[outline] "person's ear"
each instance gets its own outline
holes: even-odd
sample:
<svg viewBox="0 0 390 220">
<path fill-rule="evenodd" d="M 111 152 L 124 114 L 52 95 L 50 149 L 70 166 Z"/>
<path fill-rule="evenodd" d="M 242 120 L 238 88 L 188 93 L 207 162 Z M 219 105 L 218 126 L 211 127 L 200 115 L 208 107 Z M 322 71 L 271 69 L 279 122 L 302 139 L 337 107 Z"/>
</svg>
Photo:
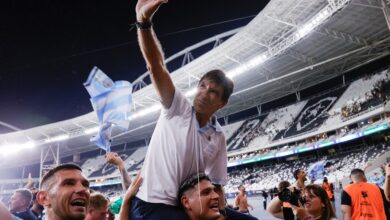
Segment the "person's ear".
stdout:
<svg viewBox="0 0 390 220">
<path fill-rule="evenodd" d="M 37 197 L 36 197 L 39 204 L 45 207 L 46 206 L 50 205 L 50 202 L 48 197 L 48 193 L 45 191 L 40 191 L 37 193 Z"/>
<path fill-rule="evenodd" d="M 180 201 L 183 207 L 187 210 L 191 210 L 191 207 L 189 203 L 189 198 L 187 196 L 183 195 L 180 199 Z"/>
</svg>

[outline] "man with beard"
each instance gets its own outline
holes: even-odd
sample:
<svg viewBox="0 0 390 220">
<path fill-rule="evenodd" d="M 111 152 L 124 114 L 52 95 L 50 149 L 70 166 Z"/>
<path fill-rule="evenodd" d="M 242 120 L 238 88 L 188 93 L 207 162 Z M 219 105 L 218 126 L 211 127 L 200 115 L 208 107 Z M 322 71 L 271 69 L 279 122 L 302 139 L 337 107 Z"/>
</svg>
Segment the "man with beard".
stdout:
<svg viewBox="0 0 390 220">
<path fill-rule="evenodd" d="M 306 172 L 305 171 L 301 169 L 298 169 L 294 171 L 293 175 L 296 180 L 296 182 L 292 185 L 293 189 L 293 191 L 299 191 L 299 193 L 302 197 L 303 195 L 303 190 L 305 187 L 305 181 L 307 180 L 306 176 Z M 298 194 L 297 192 L 296 194 Z"/>
<path fill-rule="evenodd" d="M 40 183 L 40 190 L 37 195 L 38 201 L 45 209 L 45 215 L 47 220 L 82 220 L 86 217 L 90 194 L 88 181 L 82 173 L 82 171 L 80 167 L 74 164 L 64 164 L 54 168 L 45 174 Z"/>
</svg>

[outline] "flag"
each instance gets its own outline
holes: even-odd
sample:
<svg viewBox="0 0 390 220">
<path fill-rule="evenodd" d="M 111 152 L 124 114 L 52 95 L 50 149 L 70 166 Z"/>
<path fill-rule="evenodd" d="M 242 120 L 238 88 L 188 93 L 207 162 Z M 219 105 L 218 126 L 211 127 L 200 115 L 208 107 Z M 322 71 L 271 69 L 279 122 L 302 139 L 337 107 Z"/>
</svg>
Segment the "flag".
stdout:
<svg viewBox="0 0 390 220">
<path fill-rule="evenodd" d="M 91 141 L 101 148 L 109 152 L 111 144 L 111 135 L 112 127 L 115 126 L 119 128 L 123 131 L 127 131 L 129 126 L 129 118 L 132 101 L 132 84 L 126 81 L 113 81 L 102 71 L 95 66 L 91 71 L 87 80 L 84 84 L 85 87 L 91 97 L 90 100 L 99 122 L 99 131 L 97 135 L 92 137 Z"/>
<path fill-rule="evenodd" d="M 325 166 L 326 162 L 324 159 L 323 161 L 319 161 L 315 163 L 310 166 L 308 171 L 309 177 L 312 180 L 322 179 L 324 175 L 325 170 Z"/>
</svg>

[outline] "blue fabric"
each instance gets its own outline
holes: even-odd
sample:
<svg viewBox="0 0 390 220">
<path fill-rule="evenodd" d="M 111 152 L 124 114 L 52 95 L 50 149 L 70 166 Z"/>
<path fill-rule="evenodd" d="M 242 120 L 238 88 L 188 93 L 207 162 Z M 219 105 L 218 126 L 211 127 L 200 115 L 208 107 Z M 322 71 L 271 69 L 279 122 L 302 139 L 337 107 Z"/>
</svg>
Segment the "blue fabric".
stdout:
<svg viewBox="0 0 390 220">
<path fill-rule="evenodd" d="M 129 219 L 136 220 L 141 220 L 145 219 L 152 220 L 179 220 L 188 219 L 185 213 L 181 208 L 164 204 L 156 203 L 149 203 L 142 200 L 136 197 L 132 200 L 131 205 L 131 218 Z"/>
<path fill-rule="evenodd" d="M 129 126 L 129 119 L 132 100 L 132 84 L 126 81 L 113 81 L 102 71 L 95 66 L 90 73 L 88 78 L 84 85 L 86 89 L 91 97 L 90 100 L 94 110 L 97 115 L 99 123 L 99 133 L 91 138 L 91 142 L 95 143 L 99 147 L 109 152 L 111 144 L 111 132 L 114 125 L 123 131 L 127 131 Z"/>
<path fill-rule="evenodd" d="M 323 179 L 325 170 L 325 167 L 326 161 L 320 161 L 315 163 L 310 166 L 308 171 L 309 177 L 312 180 Z"/>
</svg>

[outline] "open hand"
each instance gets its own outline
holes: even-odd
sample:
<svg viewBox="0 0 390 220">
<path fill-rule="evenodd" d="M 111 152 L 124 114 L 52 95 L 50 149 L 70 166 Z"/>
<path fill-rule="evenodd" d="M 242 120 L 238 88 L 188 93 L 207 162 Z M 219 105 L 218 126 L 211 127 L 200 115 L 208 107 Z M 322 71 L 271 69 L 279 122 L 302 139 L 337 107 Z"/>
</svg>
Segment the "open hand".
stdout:
<svg viewBox="0 0 390 220">
<path fill-rule="evenodd" d="M 140 22 L 151 21 L 154 14 L 163 3 L 167 3 L 169 1 L 167 0 L 138 0 L 136 7 L 136 11 L 137 21 Z"/>
</svg>

